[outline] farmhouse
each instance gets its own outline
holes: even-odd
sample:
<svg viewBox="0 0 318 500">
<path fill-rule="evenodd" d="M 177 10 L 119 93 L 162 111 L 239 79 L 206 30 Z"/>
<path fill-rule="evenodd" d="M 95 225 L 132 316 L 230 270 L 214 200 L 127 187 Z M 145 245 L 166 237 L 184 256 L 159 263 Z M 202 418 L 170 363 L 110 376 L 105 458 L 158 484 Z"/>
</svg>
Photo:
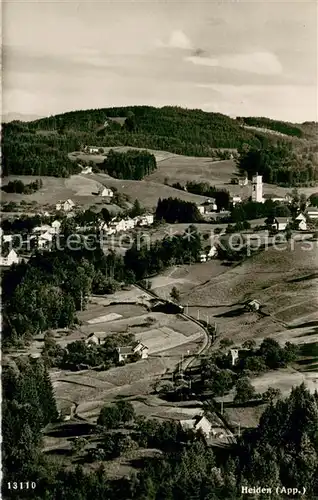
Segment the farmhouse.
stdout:
<svg viewBox="0 0 318 500">
<path fill-rule="evenodd" d="M 215 202 L 215 199 L 211 199 L 211 198 L 205 201 L 200 205 L 198 207 L 200 213 L 202 214 L 207 213 L 205 214 L 213 212 L 217 210 L 217 206 Z"/>
<path fill-rule="evenodd" d="M 310 206 L 307 209 L 306 213 L 309 218 L 312 219 L 317 219 L 318 217 L 318 207 Z"/>
<path fill-rule="evenodd" d="M 276 217 L 273 222 L 272 225 L 272 227 L 278 231 L 282 231 L 286 230 L 287 226 L 289 222 L 289 218 L 283 217 Z"/>
<path fill-rule="evenodd" d="M 92 168 L 91 166 L 87 166 L 83 168 L 82 169 L 81 174 L 91 174 L 92 172 Z"/>
<path fill-rule="evenodd" d="M 103 332 L 96 332 L 89 334 L 87 338 L 85 339 L 85 343 L 89 345 L 90 344 L 101 345 L 104 343 L 104 339 L 105 333 Z"/>
<path fill-rule="evenodd" d="M 123 347 L 117 347 L 118 357 L 118 362 L 122 362 L 128 359 L 132 356 L 134 355 L 138 355 L 143 359 L 147 359 L 148 357 L 148 347 L 143 344 L 139 342 L 138 342 L 134 345 Z"/>
<path fill-rule="evenodd" d="M 307 225 L 306 218 L 301 212 L 296 218 L 295 220 L 297 224 L 297 228 L 300 230 L 307 230 Z"/>
<path fill-rule="evenodd" d="M 184 420 L 180 420 L 180 424 L 183 430 L 192 430 L 196 432 L 201 431 L 207 439 L 211 436 L 212 432 L 212 425 L 208 419 L 204 416 L 199 416 L 193 419 Z"/>
<path fill-rule="evenodd" d="M 12 250 L 3 253 L 0 257 L 0 266 L 10 266 L 14 264 L 18 264 L 20 261 L 21 260 L 14 249 L 10 249 Z"/>
<path fill-rule="evenodd" d="M 53 240 L 53 236 L 51 232 L 47 231 L 39 236 L 38 239 L 38 248 L 42 249 L 47 247 L 52 241 Z"/>
<path fill-rule="evenodd" d="M 99 152 L 99 148 L 94 146 L 85 146 L 84 150 L 86 153 L 90 153 L 92 154 L 97 153 Z"/>
<path fill-rule="evenodd" d="M 103 187 L 98 191 L 99 196 L 104 197 L 108 197 L 110 198 L 114 196 L 114 195 L 113 191 L 109 188 L 105 187 Z"/>
<path fill-rule="evenodd" d="M 141 226 L 145 226 L 152 225 L 154 221 L 154 215 L 152 214 L 143 214 L 145 215 L 135 217 L 134 219 L 137 225 Z"/>
<path fill-rule="evenodd" d="M 70 211 L 75 207 L 75 203 L 70 199 L 69 199 L 64 202 L 60 202 L 56 204 L 56 210 L 59 211 L 69 212 Z"/>
<path fill-rule="evenodd" d="M 261 304 L 258 300 L 254 299 L 250 301 L 245 305 L 245 308 L 249 311 L 258 311 L 260 309 L 261 305 Z"/>
</svg>

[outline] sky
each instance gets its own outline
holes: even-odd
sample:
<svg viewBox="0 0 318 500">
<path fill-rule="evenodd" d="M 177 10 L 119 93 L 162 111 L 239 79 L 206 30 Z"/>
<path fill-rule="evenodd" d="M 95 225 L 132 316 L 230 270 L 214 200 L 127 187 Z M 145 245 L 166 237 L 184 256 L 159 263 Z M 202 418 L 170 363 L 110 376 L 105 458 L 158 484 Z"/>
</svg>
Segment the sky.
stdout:
<svg viewBox="0 0 318 500">
<path fill-rule="evenodd" d="M 296 122 L 318 121 L 317 74 L 317 1 L 238 1 L 193 1 L 159 0 L 127 1 L 19 0 L 3 1 L 2 27 L 3 55 L 2 112 L 44 116 L 72 110 L 131 105 L 151 105 L 155 106 L 176 105 L 235 116 L 262 116 Z"/>
</svg>

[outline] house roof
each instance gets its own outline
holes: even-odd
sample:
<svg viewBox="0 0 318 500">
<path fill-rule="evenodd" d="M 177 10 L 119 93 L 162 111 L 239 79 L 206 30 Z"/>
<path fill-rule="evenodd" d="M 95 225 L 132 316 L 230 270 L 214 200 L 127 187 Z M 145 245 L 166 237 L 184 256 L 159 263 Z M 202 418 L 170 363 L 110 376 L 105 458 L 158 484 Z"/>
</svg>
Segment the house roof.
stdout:
<svg viewBox="0 0 318 500">
<path fill-rule="evenodd" d="M 211 425 L 211 424 L 208 419 L 204 416 L 197 415 L 197 416 L 191 419 L 188 419 L 180 420 L 180 425 L 181 425 L 183 429 L 197 429 L 197 427 L 201 424 L 206 423 Z"/>
<path fill-rule="evenodd" d="M 301 212 L 296 218 L 296 220 L 301 220 L 299 221 L 303 220 L 306 220 L 306 218 Z"/>
<path fill-rule="evenodd" d="M 125 346 L 123 347 L 117 347 L 117 350 L 119 354 L 133 354 L 134 352 L 132 346 Z"/>
<path fill-rule="evenodd" d="M 289 220 L 289 218 L 287 217 L 275 217 L 275 221 L 279 223 L 287 223 Z"/>
<path fill-rule="evenodd" d="M 94 337 L 99 338 L 103 338 L 105 334 L 103 333 L 105 332 L 93 332 L 89 334 L 87 338 L 88 339 Z"/>
<path fill-rule="evenodd" d="M 180 420 L 180 424 L 183 429 L 194 429 L 196 423 L 195 419 L 188 419 L 186 420 Z"/>
<path fill-rule="evenodd" d="M 255 299 L 253 299 L 249 301 L 248 304 L 256 304 L 256 303 L 260 305 L 261 304 L 259 300 Z"/>
<path fill-rule="evenodd" d="M 318 207 L 310 206 L 307 208 L 307 212 L 316 213 L 318 213 Z"/>
<path fill-rule="evenodd" d="M 6 258 L 10 255 L 12 257 L 17 257 L 17 254 L 15 250 L 14 249 L 8 250 L 10 249 L 4 249 L 1 253 L 1 257 L 5 257 Z"/>
</svg>

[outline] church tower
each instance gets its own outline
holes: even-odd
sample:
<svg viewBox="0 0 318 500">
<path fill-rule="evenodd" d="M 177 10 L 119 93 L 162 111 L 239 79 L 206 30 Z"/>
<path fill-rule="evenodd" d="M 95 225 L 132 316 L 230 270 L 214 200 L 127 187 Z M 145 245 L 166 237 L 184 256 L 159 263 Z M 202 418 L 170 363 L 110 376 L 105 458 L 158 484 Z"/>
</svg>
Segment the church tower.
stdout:
<svg viewBox="0 0 318 500">
<path fill-rule="evenodd" d="M 252 201 L 260 203 L 264 203 L 263 194 L 263 189 L 262 176 L 257 173 L 256 174 L 252 179 Z"/>
</svg>

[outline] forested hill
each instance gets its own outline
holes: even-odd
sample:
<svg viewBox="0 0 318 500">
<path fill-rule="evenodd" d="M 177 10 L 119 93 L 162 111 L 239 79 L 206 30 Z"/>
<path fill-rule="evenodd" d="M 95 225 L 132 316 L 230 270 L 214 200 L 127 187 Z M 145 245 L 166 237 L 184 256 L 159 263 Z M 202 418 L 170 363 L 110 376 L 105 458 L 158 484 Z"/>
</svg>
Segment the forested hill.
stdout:
<svg viewBox="0 0 318 500">
<path fill-rule="evenodd" d="M 237 117 L 237 120 L 241 125 L 255 127 L 261 129 L 265 129 L 280 133 L 285 135 L 294 137 L 312 139 L 317 140 L 318 126 L 317 122 L 305 122 L 301 124 L 293 124 L 293 123 L 275 120 L 263 117 Z"/>
<path fill-rule="evenodd" d="M 177 107 L 169 107 L 157 108 L 145 106 L 76 111 L 39 120 L 33 123 L 32 127 L 49 130 L 56 129 L 77 132 L 85 132 L 91 134 L 97 134 L 101 137 L 113 136 L 124 141 L 129 139 L 140 145 L 155 149 L 170 150 L 176 153 L 194 155 L 206 155 L 211 148 L 237 148 L 244 142 L 257 145 L 258 140 L 253 133 L 243 129 L 237 121 L 218 113 L 208 113 L 201 110 L 189 110 Z M 123 125 L 107 119 L 112 117 L 127 117 Z M 106 129 L 102 127 L 107 120 L 109 124 Z"/>
<path fill-rule="evenodd" d="M 4 174 L 49 175 L 66 176 L 74 172 L 75 165 L 67 160 L 67 153 L 78 149 L 85 144 L 97 146 L 128 146 L 146 149 L 157 149 L 190 156 L 210 156 L 214 148 L 241 149 L 245 143 L 256 150 L 269 143 L 273 144 L 282 139 L 262 132 L 245 128 L 247 119 L 234 119 L 218 113 L 210 113 L 199 110 L 192 110 L 169 106 L 161 108 L 146 106 L 126 107 L 75 111 L 27 122 L 16 121 L 3 125 L 3 153 L 4 161 L 3 168 Z M 287 124 L 283 127 L 284 122 L 269 121 L 270 125 L 258 120 L 268 120 L 255 118 L 257 126 L 274 128 L 275 122 L 280 130 L 284 129 L 285 140 L 289 140 L 297 147 L 311 148 L 313 141 L 304 128 Z"/>
</svg>

